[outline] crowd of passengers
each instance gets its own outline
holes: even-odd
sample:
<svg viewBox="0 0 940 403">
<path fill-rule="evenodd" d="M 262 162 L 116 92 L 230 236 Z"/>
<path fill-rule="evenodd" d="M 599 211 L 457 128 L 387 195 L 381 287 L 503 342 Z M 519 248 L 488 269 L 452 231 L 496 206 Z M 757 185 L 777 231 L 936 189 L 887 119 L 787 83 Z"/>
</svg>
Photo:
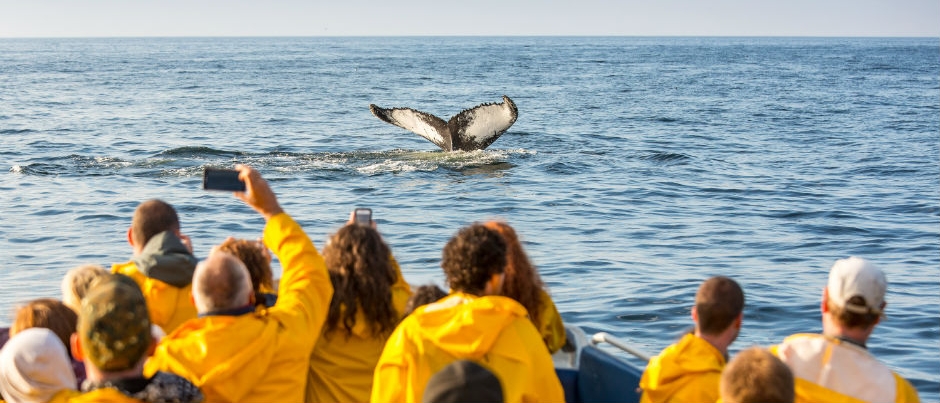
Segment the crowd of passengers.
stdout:
<svg viewBox="0 0 940 403">
<path fill-rule="evenodd" d="M 205 259 L 196 259 L 173 206 L 160 200 L 147 200 L 137 207 L 126 235 L 134 257 L 109 269 L 90 264 L 71 269 L 62 280 L 62 300 L 46 298 L 29 301 L 16 310 L 11 328 L 0 339 L 0 392 L 5 402 L 565 402 L 565 394 L 553 365 L 552 354 L 566 344 L 566 332 L 560 316 L 513 228 L 501 221 L 471 224 L 459 230 L 444 246 L 441 261 L 448 292 L 433 284 L 411 287 L 373 222 L 360 224 L 353 219 L 332 234 L 320 253 L 300 226 L 283 210 L 268 183 L 251 167 L 238 165 L 239 176 L 247 191 L 234 193 L 267 221 L 260 240 L 228 239 L 213 248 Z M 728 350 L 743 323 L 744 293 L 735 280 L 719 275 L 701 283 L 690 312 L 696 328 L 649 361 L 639 385 L 642 402 L 917 402 L 919 397 L 911 385 L 866 351 L 866 340 L 884 315 L 885 275 L 868 260 L 853 257 L 835 262 L 822 296 L 823 334 L 795 334 L 776 346 L 746 348 L 729 361 Z M 271 270 L 272 252 L 279 260 L 283 273 L 276 283 Z"/>
</svg>

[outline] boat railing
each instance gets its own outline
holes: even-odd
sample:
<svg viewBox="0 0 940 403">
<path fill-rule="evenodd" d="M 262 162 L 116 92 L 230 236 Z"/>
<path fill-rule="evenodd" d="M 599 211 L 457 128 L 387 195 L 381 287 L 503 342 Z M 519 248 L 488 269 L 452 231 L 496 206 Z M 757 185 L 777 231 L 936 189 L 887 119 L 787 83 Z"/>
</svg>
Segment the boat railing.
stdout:
<svg viewBox="0 0 940 403">
<path fill-rule="evenodd" d="M 607 343 L 646 362 L 650 361 L 650 355 L 631 347 L 624 341 L 617 338 L 606 332 L 600 332 L 593 335 L 591 339 L 592 344 L 596 345 L 602 343 Z"/>
</svg>

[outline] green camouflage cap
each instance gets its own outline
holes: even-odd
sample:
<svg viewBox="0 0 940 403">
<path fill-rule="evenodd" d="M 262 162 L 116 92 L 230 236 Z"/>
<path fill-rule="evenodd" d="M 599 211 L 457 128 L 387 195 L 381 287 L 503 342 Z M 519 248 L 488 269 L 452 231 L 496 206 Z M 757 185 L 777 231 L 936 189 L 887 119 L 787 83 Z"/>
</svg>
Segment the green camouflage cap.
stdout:
<svg viewBox="0 0 940 403">
<path fill-rule="evenodd" d="M 151 332 L 151 324 L 145 299 L 140 289 L 132 279 L 123 275 L 114 275 L 97 282 L 82 301 L 82 305 L 78 320 L 78 331 L 85 359 L 90 360 L 98 369 L 108 372 L 122 371 L 134 367 L 146 354 L 152 339 Z"/>
</svg>

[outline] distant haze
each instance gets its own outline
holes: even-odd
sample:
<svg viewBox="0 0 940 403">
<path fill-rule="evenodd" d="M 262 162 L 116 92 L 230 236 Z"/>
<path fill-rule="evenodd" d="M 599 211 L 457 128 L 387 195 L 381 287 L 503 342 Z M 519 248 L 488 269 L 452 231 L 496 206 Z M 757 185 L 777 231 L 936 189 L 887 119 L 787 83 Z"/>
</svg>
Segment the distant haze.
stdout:
<svg viewBox="0 0 940 403">
<path fill-rule="evenodd" d="M 940 37 L 940 0 L 854 0 L 810 1 L 678 0 L 634 1 L 573 0 L 569 1 L 503 0 L 446 1 L 414 0 L 386 1 L 337 1 L 317 2 L 293 0 L 249 1 L 244 0 L 160 1 L 91 0 L 0 0 L 0 38 L 31 37 L 143 37 L 166 36 L 439 36 L 482 35 L 490 36 L 546 35 L 653 36 L 787 36 Z"/>
</svg>

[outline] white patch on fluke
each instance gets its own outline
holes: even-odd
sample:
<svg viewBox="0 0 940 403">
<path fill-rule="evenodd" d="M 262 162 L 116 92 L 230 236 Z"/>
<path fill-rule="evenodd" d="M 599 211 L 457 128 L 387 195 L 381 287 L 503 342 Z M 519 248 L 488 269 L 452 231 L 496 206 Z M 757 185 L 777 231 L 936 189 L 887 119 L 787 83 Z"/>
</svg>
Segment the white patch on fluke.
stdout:
<svg viewBox="0 0 940 403">
<path fill-rule="evenodd" d="M 427 139 L 446 151 L 462 150 L 467 151 L 484 149 L 490 145 L 514 123 L 518 115 L 517 109 L 512 100 L 503 95 L 503 103 L 486 103 L 463 111 L 454 116 L 447 122 L 431 114 L 408 108 L 399 108 L 385 109 L 372 104 L 369 108 L 375 116 L 386 122 L 413 132 Z"/>
<path fill-rule="evenodd" d="M 433 126 L 430 121 L 420 115 L 416 114 L 409 110 L 401 109 L 392 109 L 388 116 L 393 120 L 395 125 L 401 127 L 405 127 L 436 144 L 444 142 L 444 138 L 438 130 Z"/>
</svg>

